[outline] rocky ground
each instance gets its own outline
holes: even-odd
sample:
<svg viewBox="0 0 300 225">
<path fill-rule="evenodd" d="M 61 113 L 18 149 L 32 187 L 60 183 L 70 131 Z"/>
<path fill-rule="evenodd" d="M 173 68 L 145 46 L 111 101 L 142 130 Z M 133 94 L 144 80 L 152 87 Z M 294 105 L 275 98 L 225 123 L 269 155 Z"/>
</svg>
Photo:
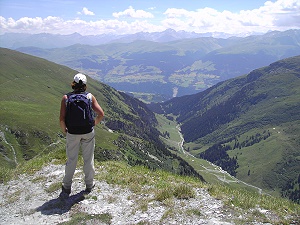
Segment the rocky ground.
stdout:
<svg viewBox="0 0 300 225">
<path fill-rule="evenodd" d="M 83 195 L 84 184 L 82 181 L 82 175 L 81 171 L 77 171 L 74 181 L 70 198 L 65 201 L 58 200 L 60 189 L 60 185 L 64 172 L 64 166 L 60 165 L 49 165 L 33 175 L 21 175 L 18 180 L 13 180 L 5 184 L 0 184 L 0 224 L 6 225 L 13 224 L 41 224 L 57 224 L 69 221 L 82 214 L 91 215 L 87 221 L 81 224 L 206 224 L 210 225 L 219 224 L 227 225 L 234 224 L 243 224 L 236 221 L 242 221 L 245 215 L 230 211 L 224 207 L 222 201 L 211 197 L 206 189 L 196 189 L 196 197 L 187 200 L 181 199 L 174 199 L 164 202 L 154 201 L 152 196 L 146 195 L 138 195 L 127 189 L 122 188 L 115 185 L 110 185 L 103 181 L 96 181 L 95 189 L 87 196 Z M 259 222 L 249 222 L 248 220 L 247 224 L 264 224 Z M 101 219 L 99 215 L 106 217 L 106 219 Z M 71 224 L 79 224 L 75 222 Z"/>
</svg>

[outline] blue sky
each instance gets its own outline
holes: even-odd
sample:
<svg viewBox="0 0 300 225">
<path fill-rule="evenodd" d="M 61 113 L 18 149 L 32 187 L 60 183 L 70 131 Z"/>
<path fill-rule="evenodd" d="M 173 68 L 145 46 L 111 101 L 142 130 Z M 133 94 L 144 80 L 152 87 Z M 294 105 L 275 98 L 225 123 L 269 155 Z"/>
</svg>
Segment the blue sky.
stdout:
<svg viewBox="0 0 300 225">
<path fill-rule="evenodd" d="M 260 0 L 151 0 L 77 0 L 35 0 L 31 1 L 17 0 L 0 0 L 0 34 L 7 32 L 40 33 L 70 34 L 76 32 L 85 35 L 92 35 L 108 33 L 119 34 L 124 34 L 142 32 L 156 32 L 165 30 L 170 28 L 178 31 L 183 30 L 191 32 L 203 33 L 208 32 L 223 32 L 240 36 L 251 34 L 256 32 L 263 33 L 272 30 L 300 29 L 300 0 L 274 0 L 270 1 Z"/>
</svg>

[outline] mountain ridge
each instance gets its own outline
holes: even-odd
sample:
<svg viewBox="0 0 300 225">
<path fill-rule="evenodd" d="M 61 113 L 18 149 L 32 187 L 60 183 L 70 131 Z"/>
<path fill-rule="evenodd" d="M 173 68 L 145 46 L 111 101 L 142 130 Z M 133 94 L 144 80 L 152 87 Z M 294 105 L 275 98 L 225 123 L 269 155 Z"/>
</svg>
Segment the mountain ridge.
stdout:
<svg viewBox="0 0 300 225">
<path fill-rule="evenodd" d="M 64 47 L 75 44 L 86 44 L 95 45 L 106 44 L 112 42 L 128 43 L 137 40 L 145 40 L 157 42 L 166 42 L 184 39 L 204 37 L 225 38 L 229 38 L 233 35 L 228 35 L 224 33 L 200 33 L 181 31 L 176 31 L 172 29 L 166 29 L 165 31 L 159 32 L 139 32 L 134 34 L 120 35 L 111 34 L 91 35 L 82 35 L 78 33 L 74 33 L 66 35 L 43 33 L 36 34 L 22 33 L 7 33 L 0 35 L 0 47 L 7 48 L 15 49 L 21 47 L 26 47 L 32 46 L 45 48 L 59 48 Z"/>
</svg>

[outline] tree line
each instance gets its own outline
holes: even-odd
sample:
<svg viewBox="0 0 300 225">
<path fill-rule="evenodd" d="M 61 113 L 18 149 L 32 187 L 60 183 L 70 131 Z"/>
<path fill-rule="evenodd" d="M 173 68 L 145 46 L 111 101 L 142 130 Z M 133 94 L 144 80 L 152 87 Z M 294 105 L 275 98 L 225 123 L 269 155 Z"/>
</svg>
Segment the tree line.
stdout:
<svg viewBox="0 0 300 225">
<path fill-rule="evenodd" d="M 262 134 L 260 133 L 256 133 L 255 135 L 247 136 L 245 140 L 241 141 L 239 141 L 239 137 L 236 136 L 215 144 L 207 149 L 207 150 L 198 154 L 197 157 L 204 159 L 211 162 L 220 167 L 231 175 L 236 177 L 236 170 L 239 166 L 237 160 L 237 156 L 231 157 L 227 154 L 227 150 L 241 149 L 245 147 L 248 147 L 267 139 L 271 134 L 270 132 L 265 130 Z M 248 175 L 250 175 L 250 173 L 248 170 Z"/>
</svg>

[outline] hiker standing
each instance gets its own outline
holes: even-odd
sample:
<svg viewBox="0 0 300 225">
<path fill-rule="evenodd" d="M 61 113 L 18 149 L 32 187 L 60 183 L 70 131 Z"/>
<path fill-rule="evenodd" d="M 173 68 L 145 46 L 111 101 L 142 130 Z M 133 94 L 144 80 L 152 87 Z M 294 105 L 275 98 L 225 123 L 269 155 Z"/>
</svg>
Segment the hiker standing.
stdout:
<svg viewBox="0 0 300 225">
<path fill-rule="evenodd" d="M 63 132 L 66 136 L 66 148 L 67 162 L 65 168 L 65 175 L 62 184 L 62 191 L 60 194 L 60 198 L 67 198 L 71 192 L 72 179 L 76 168 L 80 146 L 82 150 L 82 155 L 84 162 L 83 171 L 85 175 L 84 179 L 86 187 L 85 192 L 90 193 L 94 185 L 93 181 L 95 172 L 94 167 L 94 159 L 95 139 L 94 126 L 98 124 L 104 117 L 104 112 L 94 96 L 90 93 L 86 92 L 86 87 L 87 79 L 85 75 L 79 73 L 74 76 L 74 80 L 71 84 L 73 91 L 63 96 L 61 103 L 60 114 L 60 126 Z M 92 109 L 98 115 L 94 119 Z"/>
</svg>

